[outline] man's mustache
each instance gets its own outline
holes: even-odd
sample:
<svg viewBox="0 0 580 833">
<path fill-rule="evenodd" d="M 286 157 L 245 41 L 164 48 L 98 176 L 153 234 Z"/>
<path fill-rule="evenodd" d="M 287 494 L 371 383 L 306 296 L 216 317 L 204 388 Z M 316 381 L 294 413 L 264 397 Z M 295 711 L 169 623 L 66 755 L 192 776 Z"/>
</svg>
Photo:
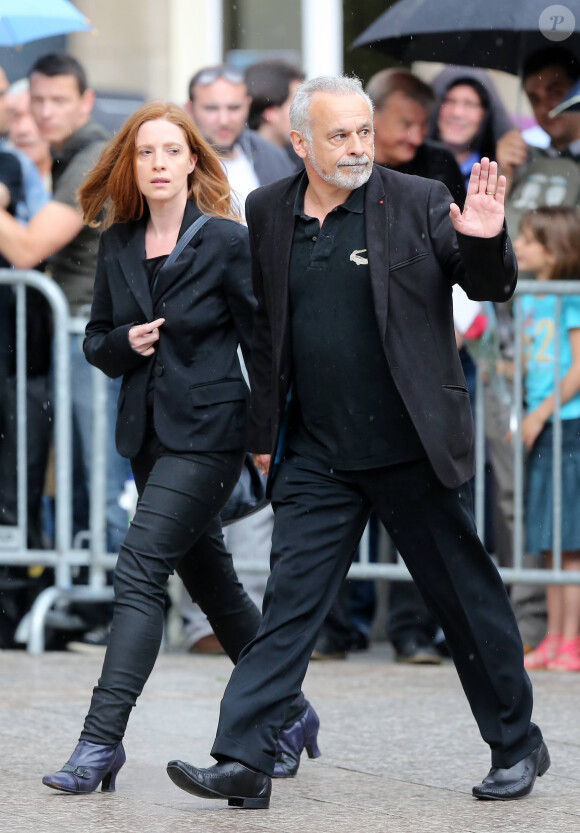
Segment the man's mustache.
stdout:
<svg viewBox="0 0 580 833">
<path fill-rule="evenodd" d="M 337 166 L 358 166 L 364 164 L 369 164 L 371 161 L 368 155 L 366 154 L 360 157 L 352 157 L 347 160 L 342 160 L 337 163 Z"/>
</svg>

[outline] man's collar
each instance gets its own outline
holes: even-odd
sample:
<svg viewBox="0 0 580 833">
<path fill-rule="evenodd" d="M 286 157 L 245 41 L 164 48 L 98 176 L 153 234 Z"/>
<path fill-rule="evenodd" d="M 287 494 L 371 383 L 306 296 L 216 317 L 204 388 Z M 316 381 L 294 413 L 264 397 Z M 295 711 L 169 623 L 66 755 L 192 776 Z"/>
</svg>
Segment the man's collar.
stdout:
<svg viewBox="0 0 580 833">
<path fill-rule="evenodd" d="M 344 203 L 340 204 L 337 208 L 341 208 L 350 212 L 360 214 L 364 213 L 365 184 L 351 191 Z M 304 201 L 305 193 L 309 183 L 308 177 L 305 170 L 300 179 L 294 203 L 293 215 L 308 219 L 304 211 Z"/>
<path fill-rule="evenodd" d="M 309 181 L 305 170 L 299 181 L 294 204 L 294 215 L 303 218 L 307 216 L 304 213 L 304 200 L 305 194 Z"/>
</svg>

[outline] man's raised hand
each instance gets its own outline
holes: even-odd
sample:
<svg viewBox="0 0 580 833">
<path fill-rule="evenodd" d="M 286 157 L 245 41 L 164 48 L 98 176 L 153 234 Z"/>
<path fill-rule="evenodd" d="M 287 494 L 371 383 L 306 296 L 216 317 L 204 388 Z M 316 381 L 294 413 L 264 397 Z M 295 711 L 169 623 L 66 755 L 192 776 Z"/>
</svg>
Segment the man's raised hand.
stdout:
<svg viewBox="0 0 580 833">
<path fill-rule="evenodd" d="M 480 163 L 474 163 L 471 173 L 463 213 L 455 203 L 451 203 L 449 215 L 456 231 L 465 235 L 488 238 L 498 235 L 503 227 L 504 217 L 504 205 L 506 189 L 506 176 L 498 176 L 497 162 L 490 162 L 487 157 L 483 157 Z"/>
</svg>

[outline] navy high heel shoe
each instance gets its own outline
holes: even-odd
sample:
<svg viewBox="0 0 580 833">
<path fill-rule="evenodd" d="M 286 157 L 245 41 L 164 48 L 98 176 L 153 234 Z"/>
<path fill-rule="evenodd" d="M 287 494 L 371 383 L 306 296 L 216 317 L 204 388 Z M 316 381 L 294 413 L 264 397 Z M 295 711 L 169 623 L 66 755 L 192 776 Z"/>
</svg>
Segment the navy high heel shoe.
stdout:
<svg viewBox="0 0 580 833">
<path fill-rule="evenodd" d="M 308 704 L 307 708 L 302 717 L 291 726 L 281 728 L 276 745 L 276 761 L 272 778 L 283 778 L 294 777 L 298 770 L 302 751 L 305 747 L 309 758 L 317 758 L 321 754 L 317 743 L 317 739 L 320 723 L 319 719 L 312 705 Z"/>
<path fill-rule="evenodd" d="M 100 783 L 102 792 L 110 792 L 115 791 L 116 776 L 126 760 L 126 756 L 122 743 L 115 745 L 102 745 L 80 740 L 77 746 L 67 763 L 57 773 L 45 775 L 42 780 L 43 784 L 51 788 L 68 793 L 89 793 L 95 791 Z"/>
</svg>

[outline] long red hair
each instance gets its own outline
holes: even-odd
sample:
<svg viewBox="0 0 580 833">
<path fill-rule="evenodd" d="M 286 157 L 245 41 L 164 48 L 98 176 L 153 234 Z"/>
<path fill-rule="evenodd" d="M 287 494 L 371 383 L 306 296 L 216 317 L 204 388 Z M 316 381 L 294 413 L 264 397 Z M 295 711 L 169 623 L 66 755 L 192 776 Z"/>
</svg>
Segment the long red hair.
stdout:
<svg viewBox="0 0 580 833">
<path fill-rule="evenodd" d="M 197 162 L 194 170 L 188 177 L 188 198 L 192 199 L 202 213 L 218 217 L 240 220 L 239 214 L 232 202 L 230 189 L 224 169 L 214 150 L 201 136 L 188 114 L 180 107 L 170 102 L 153 101 L 143 105 L 130 115 L 118 133 L 104 148 L 96 165 L 86 177 L 78 192 L 80 205 L 85 222 L 95 226 L 101 218 L 105 228 L 113 223 L 131 222 L 142 218 L 146 204 L 137 182 L 135 169 L 136 153 L 136 136 L 141 126 L 146 122 L 163 119 L 177 125 L 183 132 L 192 155 L 197 155 Z M 100 216 L 104 208 L 104 219 Z"/>
</svg>

